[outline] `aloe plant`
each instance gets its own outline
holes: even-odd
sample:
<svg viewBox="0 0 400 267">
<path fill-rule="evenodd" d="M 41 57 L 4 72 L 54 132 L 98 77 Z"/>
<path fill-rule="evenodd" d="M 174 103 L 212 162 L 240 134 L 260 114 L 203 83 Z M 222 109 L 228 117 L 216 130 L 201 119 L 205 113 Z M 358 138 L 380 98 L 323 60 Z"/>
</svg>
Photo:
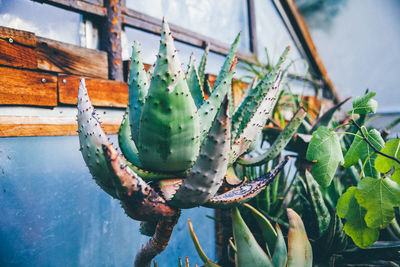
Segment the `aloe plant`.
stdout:
<svg viewBox="0 0 400 267">
<path fill-rule="evenodd" d="M 263 234 L 264 239 L 261 244 L 257 241 L 246 224 L 237 208 L 232 209 L 233 243 L 231 243 L 235 254 L 235 267 L 256 266 L 264 267 L 266 266 L 277 267 L 292 266 L 301 267 L 312 266 L 312 251 L 311 246 L 306 234 L 302 220 L 296 212 L 291 209 L 286 210 L 289 219 L 288 246 L 286 246 L 285 240 L 278 223 L 274 229 L 268 219 L 250 205 L 244 204 L 254 215 Z M 192 240 L 199 255 L 206 267 L 216 267 L 220 266 L 208 258 L 202 249 L 194 232 L 192 224 L 189 219 L 189 229 Z"/>
<path fill-rule="evenodd" d="M 244 183 L 221 195 L 216 195 L 227 172 L 248 149 L 254 144 L 276 103 L 283 72 L 279 69 L 286 56 L 288 48 L 284 53 L 278 65 L 271 73 L 262 78 L 235 112 L 232 102 L 231 84 L 235 66 L 237 61 L 235 57 L 239 36 L 234 41 L 209 96 L 205 100 L 204 69 L 206 55 L 202 60 L 198 73 L 192 57 L 187 73 L 183 72 L 168 24 L 163 19 L 159 51 L 154 69 L 146 73 L 140 55 L 139 42 L 133 44 L 129 82 L 129 103 L 118 134 L 121 154 L 115 149 L 101 128 L 101 123 L 90 101 L 83 78 L 80 82 L 78 100 L 78 128 L 81 152 L 86 163 L 97 184 L 107 193 L 120 201 L 127 215 L 133 219 L 143 221 L 142 225 L 143 233 L 153 234 L 152 238 L 136 256 L 135 266 L 149 266 L 152 257 L 164 249 L 182 208 L 191 208 L 201 206 L 216 208 L 227 208 L 237 206 L 251 199 L 268 185 L 288 161 L 287 157 L 272 170 L 249 182 Z M 283 145 L 277 145 L 274 153 L 282 149 Z M 155 246 L 161 242 L 163 246 Z"/>
</svg>

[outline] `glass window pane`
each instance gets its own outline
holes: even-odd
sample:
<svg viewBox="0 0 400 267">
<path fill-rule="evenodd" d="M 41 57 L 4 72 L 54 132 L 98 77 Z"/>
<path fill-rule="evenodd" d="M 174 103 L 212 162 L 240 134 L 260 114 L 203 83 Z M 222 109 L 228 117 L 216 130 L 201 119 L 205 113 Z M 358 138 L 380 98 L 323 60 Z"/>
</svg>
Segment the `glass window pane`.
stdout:
<svg viewBox="0 0 400 267">
<path fill-rule="evenodd" d="M 132 220 L 125 215 L 118 201 L 112 198 L 100 189 L 92 178 L 79 151 L 78 136 L 66 137 L 25 137 L 0 139 L 0 241 L 0 266 L 132 266 L 135 254 L 149 238 L 139 234 L 139 222 Z M 187 225 L 187 217 L 193 221 L 202 244 L 211 258 L 215 258 L 215 239 L 214 222 L 205 215 L 213 215 L 213 209 L 197 208 L 184 211 L 174 231 L 169 245 L 165 251 L 156 258 L 160 266 L 176 266 L 178 257 L 190 256 L 192 263 L 201 263 L 189 236 Z M 112 135 L 112 141 L 117 144 L 116 137 Z"/>
<path fill-rule="evenodd" d="M 262 62 L 266 62 L 268 57 L 273 63 L 276 63 L 286 46 L 290 46 L 291 48 L 288 57 L 287 64 L 291 61 L 296 62 L 292 66 L 290 72 L 295 74 L 302 75 L 306 74 L 306 68 L 300 53 L 290 35 L 283 21 L 273 3 L 271 0 L 255 0 L 256 22 L 256 26 L 258 42 L 259 57 Z"/>
<path fill-rule="evenodd" d="M 400 112 L 400 107 L 398 103 L 400 98 L 400 91 L 398 87 L 398 82 L 400 75 L 398 64 L 400 60 L 400 55 L 397 51 L 400 46 L 400 2 L 396 0 L 377 1 L 367 0 L 351 0 L 324 1 L 314 0 L 310 1 L 302 0 L 296 0 L 309 28 L 311 35 L 329 75 L 342 99 L 348 96 L 358 96 L 364 94 L 366 89 L 377 92 L 376 98 L 379 103 L 378 112 Z"/>
<path fill-rule="evenodd" d="M 249 51 L 249 36 L 247 8 L 246 0 L 204 0 L 200 2 L 195 0 L 150 0 L 146 1 L 138 0 L 126 0 L 127 7 L 132 9 L 160 19 L 164 16 L 170 22 L 187 29 L 210 37 L 228 44 L 232 42 L 240 30 L 242 33 L 239 49 Z"/>
<path fill-rule="evenodd" d="M 159 47 L 160 41 L 160 36 L 129 27 L 125 27 L 125 28 L 122 40 L 123 52 L 123 59 L 127 60 L 130 58 L 132 50 L 132 45 L 135 40 L 139 41 L 141 44 L 141 55 L 144 63 L 151 64 L 155 62 Z M 191 53 L 195 55 L 197 65 L 199 63 L 203 54 L 203 49 L 177 41 L 174 42 L 174 43 L 178 51 L 179 58 L 181 61 L 183 70 L 186 70 Z M 208 55 L 206 67 L 206 73 L 214 74 L 217 75 L 225 60 L 225 56 L 211 52 Z M 238 67 L 236 69 L 235 77 L 241 77 L 246 73 Z"/>
<path fill-rule="evenodd" d="M 0 0 L 0 26 L 8 27 L 26 31 L 34 32 L 36 35 L 59 41 L 82 46 L 89 48 L 98 48 L 98 29 L 91 21 L 85 20 L 81 14 L 69 11 L 49 5 L 31 1 L 29 0 Z"/>
</svg>

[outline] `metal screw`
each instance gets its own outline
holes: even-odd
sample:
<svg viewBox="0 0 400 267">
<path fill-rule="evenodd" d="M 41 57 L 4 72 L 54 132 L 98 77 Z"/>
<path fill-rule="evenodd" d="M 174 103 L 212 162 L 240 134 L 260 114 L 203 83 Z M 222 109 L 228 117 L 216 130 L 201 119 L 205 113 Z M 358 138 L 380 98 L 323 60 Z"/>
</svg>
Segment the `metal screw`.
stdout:
<svg viewBox="0 0 400 267">
<path fill-rule="evenodd" d="M 62 81 L 65 85 L 67 81 L 66 80 L 66 79 L 63 79 Z"/>
<path fill-rule="evenodd" d="M 46 81 L 45 77 L 44 79 L 43 77 L 41 80 L 42 83 L 45 83 Z"/>
<path fill-rule="evenodd" d="M 15 41 L 11 38 L 10 37 L 8 41 L 10 42 L 8 43 L 13 43 Z"/>
</svg>

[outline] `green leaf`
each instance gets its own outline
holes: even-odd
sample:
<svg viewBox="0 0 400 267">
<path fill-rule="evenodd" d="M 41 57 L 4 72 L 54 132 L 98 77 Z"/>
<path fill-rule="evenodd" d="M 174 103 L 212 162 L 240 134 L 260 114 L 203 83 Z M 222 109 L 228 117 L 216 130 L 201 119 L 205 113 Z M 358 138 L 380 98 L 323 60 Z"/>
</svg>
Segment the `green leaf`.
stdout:
<svg viewBox="0 0 400 267">
<path fill-rule="evenodd" d="M 284 267 L 287 265 L 288 255 L 288 254 L 284 237 L 278 224 L 276 224 L 277 234 L 277 239 L 275 247 L 273 254 L 272 260 L 274 267 Z"/>
<path fill-rule="evenodd" d="M 370 177 L 364 177 L 359 183 L 356 191 L 355 196 L 359 204 L 367 209 L 367 212 L 365 217 L 365 221 L 368 227 L 373 228 L 378 228 L 382 229 L 389 225 L 395 216 L 393 207 L 400 206 L 400 185 L 389 178 L 377 179 Z"/>
<path fill-rule="evenodd" d="M 289 220 L 288 243 L 288 259 L 287 266 L 290 267 L 300 266 L 305 267 L 312 266 L 312 262 L 313 258 L 312 253 L 312 248 L 307 236 L 304 226 L 303 222 L 300 217 L 295 211 L 291 209 L 287 209 L 287 212 Z"/>
<path fill-rule="evenodd" d="M 337 206 L 337 213 L 339 217 L 346 219 L 346 222 L 344 228 L 346 234 L 350 236 L 356 245 L 362 248 L 367 248 L 371 246 L 374 242 L 378 240 L 379 234 L 379 229 L 374 229 L 368 228 L 364 219 L 366 213 L 366 209 L 360 206 L 357 201 L 355 197 L 356 187 L 353 186 L 348 188 L 346 192 L 339 198 Z"/>
<path fill-rule="evenodd" d="M 274 267 L 271 261 L 257 242 L 255 238 L 241 216 L 238 209 L 234 208 L 232 211 L 232 218 L 233 234 L 235 242 L 236 247 L 238 252 L 235 257 L 236 265 L 238 267 L 252 266 L 257 267 L 264 267 L 269 266 Z"/>
<path fill-rule="evenodd" d="M 400 183 L 400 164 L 393 160 L 381 155 L 376 156 L 375 165 L 376 170 L 382 173 L 386 173 L 394 167 L 394 172 L 391 177 L 392 179 L 398 183 Z M 392 139 L 387 142 L 386 143 L 384 147 L 384 148 L 379 151 L 387 155 L 400 159 L 400 139 Z"/>
<path fill-rule="evenodd" d="M 353 100 L 352 105 L 353 103 L 353 110 L 348 112 L 349 114 L 353 113 L 357 114 L 361 114 L 376 113 L 376 112 L 378 105 L 377 101 L 373 100 L 372 98 L 377 94 L 374 92 L 369 92 L 362 97 L 357 97 Z"/>
<path fill-rule="evenodd" d="M 374 162 L 377 155 L 370 155 L 375 152 L 368 144 L 366 141 L 358 137 L 355 137 L 349 149 L 344 158 L 345 162 L 344 161 L 343 167 L 349 167 L 357 163 L 360 158 L 363 164 L 365 163 L 364 172 L 365 176 L 369 176 L 379 178 L 379 174 L 374 167 Z M 379 132 L 375 129 L 371 129 L 368 133 L 364 134 L 374 147 L 380 150 L 384 145 L 384 141 Z M 361 135 L 361 133 L 357 131 L 357 135 Z"/>
<path fill-rule="evenodd" d="M 329 186 L 335 173 L 339 163 L 343 163 L 343 157 L 339 140 L 338 136 L 334 132 L 330 131 L 327 127 L 321 125 L 313 134 L 307 151 L 306 158 L 307 160 L 315 162 L 313 166 L 311 171 L 313 176 L 318 183 L 323 187 Z"/>
<path fill-rule="evenodd" d="M 318 231 L 317 235 L 318 237 L 322 236 L 329 226 L 331 218 L 329 211 L 325 204 L 319 185 L 317 184 L 315 180 L 310 173 L 306 169 L 305 176 L 305 180 L 307 188 L 308 194 L 308 198 L 316 220 Z"/>
</svg>

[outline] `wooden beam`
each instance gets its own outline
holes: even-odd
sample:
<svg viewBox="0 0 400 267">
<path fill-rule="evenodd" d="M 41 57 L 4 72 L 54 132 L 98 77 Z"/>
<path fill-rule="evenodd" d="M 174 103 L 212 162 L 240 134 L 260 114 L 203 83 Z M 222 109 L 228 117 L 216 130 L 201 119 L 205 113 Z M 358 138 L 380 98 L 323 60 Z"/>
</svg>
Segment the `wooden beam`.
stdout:
<svg viewBox="0 0 400 267">
<path fill-rule="evenodd" d="M 128 102 L 128 87 L 127 83 L 109 80 L 93 78 L 85 78 L 85 81 L 89 96 L 91 100 L 93 105 L 97 106 L 110 107 L 114 107 L 123 108 L 127 106 Z M 81 77 L 77 76 L 67 75 L 59 75 L 58 84 L 59 103 L 63 104 L 67 104 L 76 105 L 77 101 L 79 83 Z"/>
<path fill-rule="evenodd" d="M 122 51 L 121 38 L 122 28 L 122 24 L 121 9 L 120 0 L 106 0 L 105 4 L 107 9 L 107 16 L 103 33 L 103 47 L 108 54 L 109 78 L 113 80 L 119 81 L 123 81 L 123 70 Z"/>
<path fill-rule="evenodd" d="M 54 72 L 60 72 L 69 74 L 73 74 L 108 79 L 108 72 L 107 53 L 105 52 L 64 43 L 41 37 L 36 37 L 37 44 L 36 50 L 38 59 L 38 69 Z"/>
<path fill-rule="evenodd" d="M 4 27 L 0 27 L 0 65 L 5 65 L 22 68 L 35 69 L 37 68 L 37 60 L 36 53 L 34 49 L 36 45 L 36 39 L 34 34 L 29 32 L 16 30 L 9 28 Z"/>
<path fill-rule="evenodd" d="M 77 128 L 76 118 L 60 117 L 43 117 L 21 116 L 0 116 L 0 137 L 11 137 L 34 136 L 54 136 L 77 135 Z M 104 118 L 102 125 L 104 131 L 108 134 L 117 134 L 121 120 L 112 118 Z"/>
<path fill-rule="evenodd" d="M 311 35 L 308 30 L 307 26 L 294 0 L 279 0 L 297 34 L 298 37 L 303 45 L 303 48 L 309 59 L 314 70 L 321 76 L 325 83 L 327 88 L 332 95 L 334 102 L 337 103 L 340 101 L 340 97 L 334 87 L 333 84 L 328 75 L 324 65 L 319 55 L 312 39 Z"/>
<path fill-rule="evenodd" d="M 56 6 L 61 7 L 68 10 L 74 11 L 78 11 L 103 17 L 106 16 L 106 9 L 101 5 L 99 4 L 103 1 L 89 0 L 56 0 L 32 0 L 34 1 L 42 3 L 50 4 Z"/>
<path fill-rule="evenodd" d="M 57 76 L 52 74 L 17 69 L 5 67 L 0 67 L 0 104 L 5 105 L 24 105 L 47 106 L 57 106 Z"/>
<path fill-rule="evenodd" d="M 256 18 L 255 5 L 254 0 L 247 0 L 248 15 L 250 43 L 250 49 L 257 58 L 258 55 L 258 50 L 256 26 Z"/>
</svg>

